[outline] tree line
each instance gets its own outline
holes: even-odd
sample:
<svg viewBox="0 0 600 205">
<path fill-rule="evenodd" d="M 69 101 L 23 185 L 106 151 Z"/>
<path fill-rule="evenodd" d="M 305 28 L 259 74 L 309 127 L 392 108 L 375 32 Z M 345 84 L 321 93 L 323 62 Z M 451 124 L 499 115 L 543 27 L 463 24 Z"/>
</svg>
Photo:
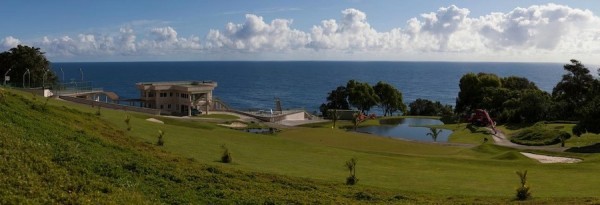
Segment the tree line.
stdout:
<svg viewBox="0 0 600 205">
<path fill-rule="evenodd" d="M 354 80 L 351 80 L 347 82 L 346 86 L 340 86 L 328 93 L 327 102 L 320 105 L 320 110 L 325 117 L 328 113 L 328 110 L 348 110 L 351 106 L 357 109 L 364 114 L 368 113 L 372 107 L 377 106 L 381 108 L 385 116 L 392 115 L 396 112 L 406 113 L 407 108 L 403 101 L 403 97 L 401 91 L 389 84 L 381 81 L 376 84 L 377 85 L 372 86 L 367 83 Z"/>
<path fill-rule="evenodd" d="M 462 76 L 459 85 L 460 89 L 456 102 L 455 115 L 466 115 L 475 109 L 485 109 L 500 123 L 532 123 L 540 121 L 563 120 L 578 121 L 572 132 L 577 135 L 587 132 L 600 133 L 600 80 L 590 74 L 590 70 L 577 60 L 571 60 L 571 63 L 563 66 L 566 72 L 550 93 L 540 90 L 534 83 L 523 77 L 510 76 L 501 78 L 494 74 L 488 73 L 469 73 Z"/>
</svg>

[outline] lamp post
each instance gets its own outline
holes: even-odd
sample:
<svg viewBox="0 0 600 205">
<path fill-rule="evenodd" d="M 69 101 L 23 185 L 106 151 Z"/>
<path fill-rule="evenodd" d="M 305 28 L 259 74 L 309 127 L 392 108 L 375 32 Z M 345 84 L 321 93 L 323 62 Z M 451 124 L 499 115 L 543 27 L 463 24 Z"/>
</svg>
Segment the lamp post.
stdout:
<svg viewBox="0 0 600 205">
<path fill-rule="evenodd" d="M 29 88 L 31 83 L 30 75 L 30 71 L 27 67 L 26 69 L 26 72 L 24 72 L 23 77 L 23 88 L 25 88 L 25 75 L 28 74 L 29 74 Z"/>
<path fill-rule="evenodd" d="M 4 78 L 4 86 L 6 86 L 7 79 L 7 75 L 12 69 L 12 67 L 8 69 L 6 73 L 5 71 Z"/>
<path fill-rule="evenodd" d="M 50 69 L 45 69 L 44 72 L 43 79 L 42 88 L 45 89 L 45 82 L 47 75 L 47 74 L 49 70 Z"/>
<path fill-rule="evenodd" d="M 62 80 L 63 82 L 61 83 L 65 83 L 66 82 L 64 76 L 64 72 L 62 68 L 63 67 L 60 68 L 62 75 Z"/>
</svg>

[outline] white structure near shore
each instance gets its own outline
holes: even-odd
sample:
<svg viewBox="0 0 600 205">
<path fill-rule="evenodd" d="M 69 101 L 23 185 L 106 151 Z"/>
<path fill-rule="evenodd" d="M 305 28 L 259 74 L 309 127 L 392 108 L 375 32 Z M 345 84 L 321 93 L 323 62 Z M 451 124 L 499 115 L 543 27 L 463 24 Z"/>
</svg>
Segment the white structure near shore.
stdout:
<svg viewBox="0 0 600 205">
<path fill-rule="evenodd" d="M 185 115 L 190 116 L 197 112 L 201 112 L 204 114 L 208 114 L 209 110 L 217 106 L 213 101 L 213 96 L 212 92 L 217 85 L 217 83 L 212 81 L 178 81 L 174 82 L 142 82 L 135 84 L 140 92 L 140 106 L 143 107 L 156 109 L 160 109 L 162 113 L 174 115 Z"/>
</svg>

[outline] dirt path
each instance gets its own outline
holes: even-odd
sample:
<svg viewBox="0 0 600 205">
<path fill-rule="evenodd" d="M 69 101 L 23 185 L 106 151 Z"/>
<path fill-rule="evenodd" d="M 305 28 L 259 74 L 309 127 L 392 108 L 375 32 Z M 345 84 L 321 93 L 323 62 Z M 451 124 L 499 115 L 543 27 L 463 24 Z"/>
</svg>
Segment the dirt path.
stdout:
<svg viewBox="0 0 600 205">
<path fill-rule="evenodd" d="M 495 144 L 502 146 L 514 148 L 524 150 L 541 150 L 557 152 L 562 152 L 568 148 L 562 147 L 557 147 L 556 145 L 542 146 L 531 146 L 521 145 L 513 143 L 499 130 L 496 134 L 492 134 L 492 138 L 494 139 Z M 559 157 L 546 155 L 535 154 L 526 152 L 519 152 L 527 157 L 538 161 L 541 163 L 577 163 L 583 161 L 580 159 L 563 157 Z M 489 130 L 490 132 L 494 132 L 490 129 Z"/>
<path fill-rule="evenodd" d="M 559 147 L 555 145 L 541 146 L 529 146 L 512 143 L 506 136 L 504 136 L 506 135 L 499 130 L 496 134 L 492 134 L 492 138 L 497 145 L 508 147 L 525 150 L 543 150 L 557 152 L 562 152 L 568 148 L 564 147 Z M 486 128 L 492 133 L 494 132 L 490 129 L 490 128 Z"/>
</svg>

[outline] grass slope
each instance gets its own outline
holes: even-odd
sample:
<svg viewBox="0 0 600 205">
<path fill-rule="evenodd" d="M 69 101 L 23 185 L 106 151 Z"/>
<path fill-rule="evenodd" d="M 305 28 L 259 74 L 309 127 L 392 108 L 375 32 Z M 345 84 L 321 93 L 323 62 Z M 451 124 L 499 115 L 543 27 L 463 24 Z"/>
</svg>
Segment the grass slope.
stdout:
<svg viewBox="0 0 600 205">
<path fill-rule="evenodd" d="M 45 106 L 43 101 L 0 90 L 0 161 L 0 204 L 37 204 L 41 203 L 60 204 L 94 204 L 98 203 L 133 204 L 145 204 L 166 203 L 170 204 L 207 203 L 353 203 L 365 200 L 369 202 L 390 203 L 406 201 L 410 199 L 382 189 L 372 190 L 285 176 L 237 170 L 218 165 L 208 165 L 196 162 L 193 158 L 182 158 L 130 137 L 110 123 L 93 114 L 62 106 L 56 106 L 54 101 Z"/>
<path fill-rule="evenodd" d="M 421 143 L 391 139 L 334 129 L 327 123 L 304 127 L 285 129 L 275 135 L 252 134 L 220 127 L 210 122 L 161 118 L 166 124 L 158 124 L 144 120 L 154 116 L 102 109 L 101 116 L 95 116 L 96 108 L 65 102 L 50 100 L 46 111 L 33 109 L 43 105 L 42 99 L 32 103 L 30 95 L 10 95 L 1 106 L 3 115 L 0 119 L 2 132 L 3 161 L 11 165 L 2 168 L 1 184 L 0 197 L 6 202 L 85 202 L 89 200 L 113 201 L 125 203 L 263 203 L 267 202 L 286 203 L 486 203 L 504 204 L 514 202 L 514 192 L 518 182 L 515 170 L 528 170 L 534 198 L 532 203 L 598 203 L 596 187 L 600 180 L 596 176 L 600 158 L 592 154 L 564 154 L 585 159 L 581 164 L 541 164 L 522 156 L 515 150 L 489 144 L 474 146 L 450 146 L 433 143 Z M 358 186 L 350 187 L 343 185 L 347 173 L 342 164 L 352 157 L 358 158 L 357 175 L 360 180 Z M 483 133 L 475 134 L 461 125 L 453 125 L 457 139 L 480 144 Z M 234 163 L 225 165 L 218 162 L 224 143 L 232 153 Z M 57 172 L 56 177 L 34 169 L 36 163 L 24 162 L 28 157 L 35 161 L 44 161 L 47 165 L 46 171 Z M 158 148 L 153 144 L 157 141 L 158 129 L 165 130 L 165 146 Z M 132 131 L 126 131 L 124 120 L 127 115 L 131 116 Z M 19 174 L 32 176 L 27 180 L 16 180 L 11 177 Z M 63 157 L 68 164 L 60 164 Z M 7 148 L 19 145 L 19 149 Z M 67 187 L 84 187 L 75 189 Z"/>
</svg>

